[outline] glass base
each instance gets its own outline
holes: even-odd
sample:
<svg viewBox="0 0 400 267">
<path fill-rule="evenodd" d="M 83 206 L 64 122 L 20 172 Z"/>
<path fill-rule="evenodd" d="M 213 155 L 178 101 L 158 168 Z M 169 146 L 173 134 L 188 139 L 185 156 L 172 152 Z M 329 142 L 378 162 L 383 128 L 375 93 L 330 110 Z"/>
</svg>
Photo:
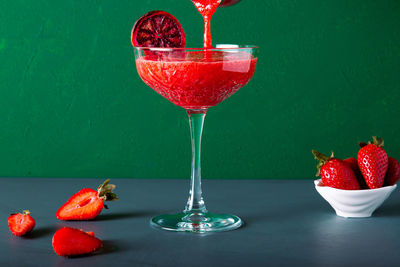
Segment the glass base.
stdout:
<svg viewBox="0 0 400 267">
<path fill-rule="evenodd" d="M 181 213 L 173 214 L 168 214 L 160 215 L 151 219 L 150 223 L 154 228 L 171 231 L 182 232 L 202 233 L 215 232 L 227 231 L 236 229 L 240 227 L 243 223 L 241 219 L 235 215 L 225 214 L 199 213 L 185 213 Z"/>
</svg>

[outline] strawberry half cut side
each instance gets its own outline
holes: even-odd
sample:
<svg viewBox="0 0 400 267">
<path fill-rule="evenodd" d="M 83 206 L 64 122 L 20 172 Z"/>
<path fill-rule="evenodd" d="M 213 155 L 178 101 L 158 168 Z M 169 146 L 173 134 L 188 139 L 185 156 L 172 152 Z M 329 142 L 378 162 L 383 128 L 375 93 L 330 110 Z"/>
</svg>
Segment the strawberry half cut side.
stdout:
<svg viewBox="0 0 400 267">
<path fill-rule="evenodd" d="M 115 185 L 109 184 L 109 180 L 106 180 L 103 184 L 99 186 L 97 191 L 89 188 L 82 189 L 71 197 L 64 205 L 59 208 L 56 214 L 56 217 L 61 220 L 90 220 L 96 218 L 100 213 L 105 206 L 103 201 L 113 201 L 118 199 L 116 195 L 113 192 Z"/>
<path fill-rule="evenodd" d="M 152 11 L 147 13 L 138 19 L 135 23 L 132 29 L 131 34 L 131 42 L 134 47 L 154 47 L 177 48 L 181 48 L 185 47 L 186 40 L 184 31 L 181 25 L 177 19 L 169 13 L 162 11 Z"/>
<path fill-rule="evenodd" d="M 27 210 L 25 210 L 21 213 L 11 214 L 8 218 L 8 224 L 9 228 L 13 235 L 18 236 L 22 236 L 32 231 L 35 226 L 35 220 L 30 216 L 30 212 Z"/>
<path fill-rule="evenodd" d="M 102 241 L 94 236 L 94 232 L 85 232 L 79 229 L 72 228 L 68 227 L 63 227 L 56 232 L 53 236 L 52 241 L 52 245 L 55 252 L 57 254 L 60 256 L 68 257 L 86 254 L 92 253 L 102 247 Z"/>
</svg>

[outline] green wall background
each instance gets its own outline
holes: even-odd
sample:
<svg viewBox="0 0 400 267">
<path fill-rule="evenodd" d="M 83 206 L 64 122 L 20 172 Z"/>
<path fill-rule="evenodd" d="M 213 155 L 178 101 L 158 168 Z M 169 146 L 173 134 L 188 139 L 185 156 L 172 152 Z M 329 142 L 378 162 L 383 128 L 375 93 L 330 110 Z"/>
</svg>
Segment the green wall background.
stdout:
<svg viewBox="0 0 400 267">
<path fill-rule="evenodd" d="M 188 46 L 200 46 L 202 39 L 202 19 L 189 0 L 87 0 L 37 1 L 1 0 L 0 8 L 0 176 L 69 177 L 188 178 L 190 170 L 190 145 L 188 124 L 184 110 L 173 105 L 144 85 L 136 72 L 130 40 L 130 30 L 136 19 L 148 11 L 159 9 L 173 13 L 181 22 L 186 31 Z M 236 6 L 219 10 L 213 19 L 212 28 L 215 43 L 244 43 L 260 45 L 261 49 L 257 70 L 251 83 L 229 99 L 209 111 L 206 121 L 203 143 L 203 178 L 306 178 L 313 179 L 315 162 L 310 151 L 314 148 L 327 153 L 333 149 L 338 157 L 356 156 L 358 140 L 368 140 L 372 134 L 385 137 L 388 154 L 400 158 L 400 0 L 306 0 L 244 0 Z"/>
</svg>

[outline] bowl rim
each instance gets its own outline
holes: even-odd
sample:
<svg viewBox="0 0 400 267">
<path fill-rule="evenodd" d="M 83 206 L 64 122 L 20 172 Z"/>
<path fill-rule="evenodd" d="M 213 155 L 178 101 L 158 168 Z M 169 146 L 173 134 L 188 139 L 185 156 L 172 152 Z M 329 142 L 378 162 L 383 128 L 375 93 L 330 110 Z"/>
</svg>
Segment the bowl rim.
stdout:
<svg viewBox="0 0 400 267">
<path fill-rule="evenodd" d="M 393 185 L 386 186 L 374 189 L 367 189 L 353 190 L 349 190 L 339 189 L 327 186 L 322 186 L 318 185 L 321 181 L 321 179 L 315 179 L 314 182 L 316 190 L 318 188 L 323 189 L 330 190 L 346 194 L 366 194 L 374 192 L 386 191 L 390 191 L 395 189 L 397 186 L 397 184 Z"/>
</svg>

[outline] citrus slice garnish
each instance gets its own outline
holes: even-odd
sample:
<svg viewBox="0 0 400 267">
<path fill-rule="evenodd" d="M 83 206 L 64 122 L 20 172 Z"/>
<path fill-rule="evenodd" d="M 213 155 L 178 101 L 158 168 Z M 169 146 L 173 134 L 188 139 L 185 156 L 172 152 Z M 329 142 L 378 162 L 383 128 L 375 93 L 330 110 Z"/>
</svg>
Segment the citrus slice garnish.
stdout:
<svg viewBox="0 0 400 267">
<path fill-rule="evenodd" d="M 138 47 L 155 47 L 178 48 L 184 47 L 186 42 L 184 30 L 179 22 L 175 17 L 168 13 L 163 11 L 152 11 L 147 13 L 137 20 L 133 27 L 131 34 L 131 41 L 133 46 Z"/>
</svg>

